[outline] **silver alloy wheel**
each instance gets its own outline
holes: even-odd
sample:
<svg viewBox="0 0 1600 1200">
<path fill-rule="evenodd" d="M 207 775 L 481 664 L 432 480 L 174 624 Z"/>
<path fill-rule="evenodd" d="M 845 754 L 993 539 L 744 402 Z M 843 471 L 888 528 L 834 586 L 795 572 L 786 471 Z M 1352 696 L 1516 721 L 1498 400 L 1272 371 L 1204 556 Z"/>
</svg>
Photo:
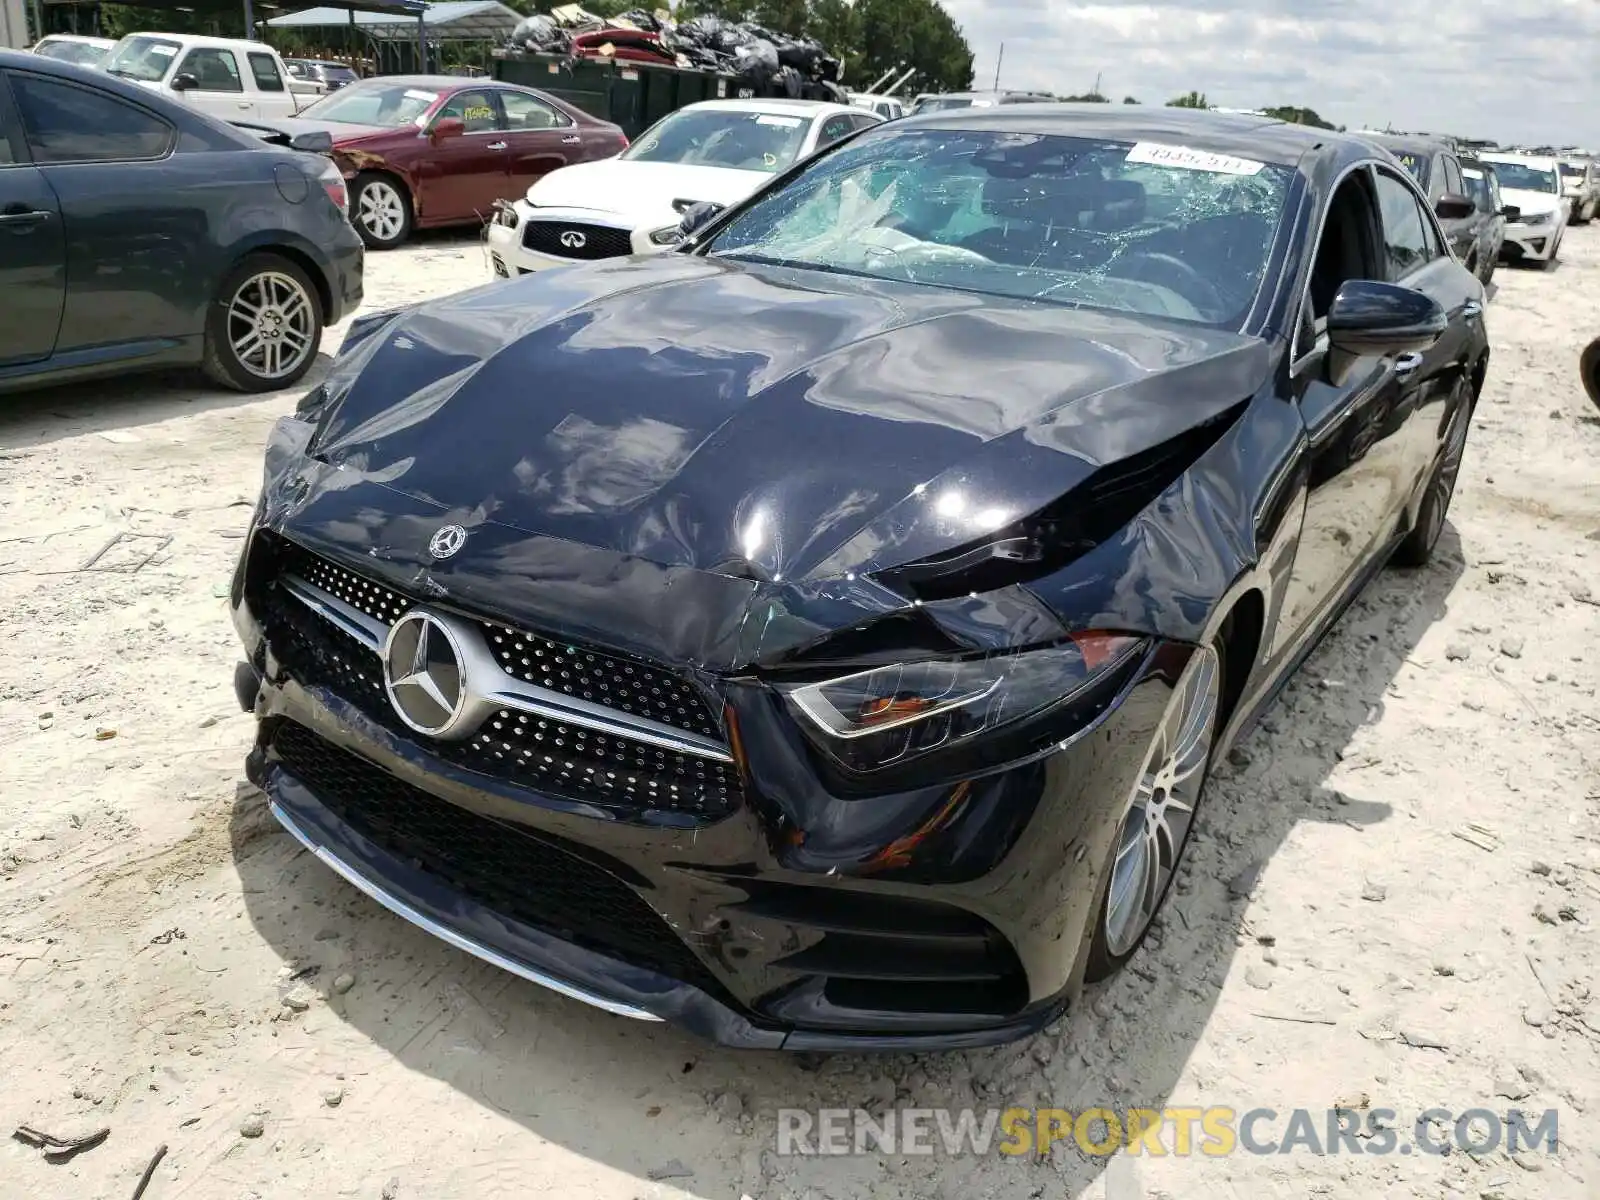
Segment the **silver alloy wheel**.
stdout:
<svg viewBox="0 0 1600 1200">
<path fill-rule="evenodd" d="M 279 271 L 262 271 L 247 278 L 237 289 L 228 307 L 228 337 L 234 356 L 245 370 L 259 378 L 269 380 L 290 376 L 315 351 L 316 317 L 313 300 L 300 280 Z"/>
<path fill-rule="evenodd" d="M 398 237 L 403 230 L 405 218 L 404 202 L 395 186 L 381 180 L 370 180 L 361 187 L 357 207 L 357 218 L 365 229 L 376 239 L 387 242 Z"/>
<path fill-rule="evenodd" d="M 1175 868 L 1195 812 L 1211 752 L 1220 698 L 1220 671 L 1216 652 L 1208 646 L 1195 651 L 1178 681 L 1122 821 L 1112 871 L 1105 919 L 1106 949 L 1118 958 L 1134 948 L 1156 913 Z"/>
</svg>

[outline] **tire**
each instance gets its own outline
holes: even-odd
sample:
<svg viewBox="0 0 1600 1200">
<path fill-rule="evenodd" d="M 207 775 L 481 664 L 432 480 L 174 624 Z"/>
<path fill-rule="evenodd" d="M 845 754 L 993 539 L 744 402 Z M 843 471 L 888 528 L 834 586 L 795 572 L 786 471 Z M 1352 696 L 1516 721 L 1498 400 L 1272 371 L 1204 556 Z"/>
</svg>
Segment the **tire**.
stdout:
<svg viewBox="0 0 1600 1200">
<path fill-rule="evenodd" d="M 1481 270 L 1480 281 L 1487 289 L 1493 278 L 1497 265 L 1497 259 L 1495 255 L 1485 256 L 1480 264 Z"/>
<path fill-rule="evenodd" d="M 1596 407 L 1600 409 L 1600 337 L 1588 344 L 1582 353 L 1580 361 L 1580 371 L 1584 388 L 1590 400 Z"/>
<path fill-rule="evenodd" d="M 303 268 L 289 259 L 274 253 L 252 253 L 227 272 L 207 315 L 202 369 L 212 381 L 236 391 L 256 393 L 285 389 L 298 382 L 315 362 L 324 328 L 322 306 L 318 291 Z"/>
<path fill-rule="evenodd" d="M 413 226 L 413 209 L 408 190 L 398 179 L 390 175 L 368 172 L 357 176 L 350 193 L 350 221 L 367 247 L 377 250 L 393 249 L 408 240 Z"/>
<path fill-rule="evenodd" d="M 1481 281 L 1481 264 L 1476 253 L 1473 251 L 1465 265 L 1470 272 Z"/>
<path fill-rule="evenodd" d="M 1460 470 L 1474 405 L 1474 398 L 1470 384 L 1463 380 L 1452 400 L 1452 410 L 1439 455 L 1431 473 L 1413 527 L 1395 549 L 1391 561 L 1397 566 L 1419 568 L 1429 564 L 1443 528 Z"/>
<path fill-rule="evenodd" d="M 1209 773 L 1225 690 L 1223 645 L 1220 641 L 1194 652 L 1174 687 L 1172 699 L 1148 751 L 1140 779 L 1128 801 L 1110 851 L 1099 900 L 1094 909 L 1092 937 L 1085 973 L 1086 982 L 1098 982 L 1115 974 L 1137 953 L 1170 889 L 1195 822 Z M 1151 818 L 1152 805 L 1160 801 L 1159 818 Z"/>
</svg>

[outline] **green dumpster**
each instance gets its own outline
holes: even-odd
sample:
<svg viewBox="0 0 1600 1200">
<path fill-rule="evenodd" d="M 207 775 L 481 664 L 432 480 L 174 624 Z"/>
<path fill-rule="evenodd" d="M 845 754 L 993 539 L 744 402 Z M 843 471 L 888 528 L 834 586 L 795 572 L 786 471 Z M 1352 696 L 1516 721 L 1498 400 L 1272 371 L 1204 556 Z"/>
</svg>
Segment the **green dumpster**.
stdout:
<svg viewBox="0 0 1600 1200">
<path fill-rule="evenodd" d="M 603 60 L 497 51 L 493 63 L 492 75 L 501 81 L 539 89 L 621 127 L 631 140 L 672 111 L 694 102 L 751 94 L 732 77 L 709 71 L 625 61 Z"/>
</svg>

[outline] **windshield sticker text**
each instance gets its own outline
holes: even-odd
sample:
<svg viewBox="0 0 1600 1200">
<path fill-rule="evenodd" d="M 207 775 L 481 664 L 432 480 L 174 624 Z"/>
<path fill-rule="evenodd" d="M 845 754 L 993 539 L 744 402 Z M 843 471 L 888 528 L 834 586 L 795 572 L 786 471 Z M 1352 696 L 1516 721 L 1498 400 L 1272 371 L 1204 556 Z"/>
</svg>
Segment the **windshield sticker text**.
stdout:
<svg viewBox="0 0 1600 1200">
<path fill-rule="evenodd" d="M 1187 147 L 1141 142 L 1134 145 L 1126 156 L 1126 162 L 1215 173 L 1248 176 L 1257 174 L 1265 167 L 1262 162 Z"/>
</svg>

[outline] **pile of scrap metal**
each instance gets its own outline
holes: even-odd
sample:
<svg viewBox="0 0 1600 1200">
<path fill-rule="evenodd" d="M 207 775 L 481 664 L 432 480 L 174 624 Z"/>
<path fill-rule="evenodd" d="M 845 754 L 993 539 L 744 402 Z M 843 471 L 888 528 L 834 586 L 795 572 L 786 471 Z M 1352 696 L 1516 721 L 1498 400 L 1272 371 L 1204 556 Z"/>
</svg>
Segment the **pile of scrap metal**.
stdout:
<svg viewBox="0 0 1600 1200">
<path fill-rule="evenodd" d="M 569 54 L 581 58 L 608 59 L 712 70 L 735 77 L 751 94 L 846 102 L 846 93 L 838 86 L 841 63 L 814 39 L 789 37 L 748 22 L 729 22 L 709 15 L 674 24 L 668 11 L 636 9 L 607 20 L 571 3 L 522 20 L 509 38 L 508 48 L 521 52 Z"/>
</svg>

